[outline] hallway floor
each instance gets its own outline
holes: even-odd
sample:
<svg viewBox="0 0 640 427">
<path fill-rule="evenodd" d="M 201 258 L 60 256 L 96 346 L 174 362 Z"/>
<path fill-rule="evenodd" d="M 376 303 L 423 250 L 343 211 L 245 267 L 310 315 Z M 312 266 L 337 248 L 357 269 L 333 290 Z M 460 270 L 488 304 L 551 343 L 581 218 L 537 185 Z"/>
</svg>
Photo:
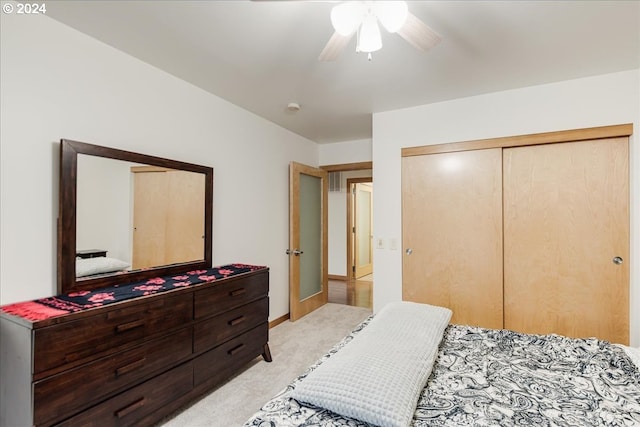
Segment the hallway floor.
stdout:
<svg viewBox="0 0 640 427">
<path fill-rule="evenodd" d="M 352 280 L 348 281 L 336 280 L 328 280 L 328 302 L 367 308 L 372 309 L 373 300 L 372 295 L 373 282 L 370 280 Z"/>
</svg>

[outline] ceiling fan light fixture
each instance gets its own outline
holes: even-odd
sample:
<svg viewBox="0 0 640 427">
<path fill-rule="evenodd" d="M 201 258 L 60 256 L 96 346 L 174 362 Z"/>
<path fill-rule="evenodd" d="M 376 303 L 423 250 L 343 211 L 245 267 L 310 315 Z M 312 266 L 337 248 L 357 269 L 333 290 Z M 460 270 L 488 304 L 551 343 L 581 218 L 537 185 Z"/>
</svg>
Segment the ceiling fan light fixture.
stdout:
<svg viewBox="0 0 640 427">
<path fill-rule="evenodd" d="M 363 21 L 366 11 L 366 7 L 362 2 L 356 1 L 348 1 L 333 7 L 331 11 L 331 21 L 335 31 L 341 35 L 346 36 L 353 34 Z"/>
<path fill-rule="evenodd" d="M 408 17 L 408 7 L 406 1 L 374 1 L 372 5 L 373 12 L 388 32 L 395 33 L 403 27 Z"/>
<path fill-rule="evenodd" d="M 354 34 L 356 35 L 356 52 L 366 52 L 370 61 L 371 53 L 381 49 L 382 44 L 380 27 L 378 21 L 388 32 L 397 34 L 418 50 L 425 52 L 436 46 L 442 40 L 441 36 L 409 11 L 407 2 L 402 0 L 386 1 L 380 0 L 376 1 L 345 1 L 331 9 L 331 21 L 335 31 L 319 56 L 319 61 L 334 61 L 343 49 L 348 45 Z"/>
<path fill-rule="evenodd" d="M 381 49 L 382 45 L 381 35 L 379 27 L 377 23 L 377 18 L 373 15 L 367 15 L 362 23 L 358 34 L 357 47 L 357 52 L 373 52 Z"/>
</svg>

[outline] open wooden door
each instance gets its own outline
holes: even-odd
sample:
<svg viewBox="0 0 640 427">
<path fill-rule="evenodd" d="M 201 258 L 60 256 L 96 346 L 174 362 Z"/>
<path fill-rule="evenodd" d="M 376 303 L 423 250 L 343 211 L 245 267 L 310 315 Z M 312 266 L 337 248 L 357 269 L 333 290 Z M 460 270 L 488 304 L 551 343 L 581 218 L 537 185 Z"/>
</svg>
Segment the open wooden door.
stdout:
<svg viewBox="0 0 640 427">
<path fill-rule="evenodd" d="M 354 278 L 357 279 L 373 273 L 373 247 L 372 240 L 373 236 L 372 227 L 372 187 L 370 183 L 356 183 L 354 186 L 354 225 L 353 229 L 354 233 Z"/>
<path fill-rule="evenodd" d="M 289 248 L 287 252 L 289 256 L 290 320 L 294 321 L 327 303 L 328 297 L 328 247 L 327 243 L 328 229 L 328 213 L 327 172 L 323 170 L 293 162 L 290 165 L 290 229 Z"/>
</svg>

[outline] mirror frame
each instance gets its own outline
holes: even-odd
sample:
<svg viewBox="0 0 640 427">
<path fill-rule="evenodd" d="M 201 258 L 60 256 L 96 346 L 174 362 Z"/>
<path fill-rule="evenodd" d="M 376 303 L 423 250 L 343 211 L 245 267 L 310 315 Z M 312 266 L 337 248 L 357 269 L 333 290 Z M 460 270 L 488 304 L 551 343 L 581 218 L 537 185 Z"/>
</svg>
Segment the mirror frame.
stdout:
<svg viewBox="0 0 640 427">
<path fill-rule="evenodd" d="M 187 271 L 212 268 L 212 223 L 213 201 L 213 168 L 184 162 L 70 140 L 61 139 L 60 144 L 59 214 L 58 221 L 57 258 L 57 290 L 59 294 L 82 290 L 90 290 L 162 276 L 183 273 Z M 96 277 L 76 278 L 76 241 L 77 159 L 79 154 L 87 155 L 199 173 L 205 174 L 205 207 L 204 259 L 188 262 L 137 270 L 125 273 L 107 274 Z"/>
</svg>

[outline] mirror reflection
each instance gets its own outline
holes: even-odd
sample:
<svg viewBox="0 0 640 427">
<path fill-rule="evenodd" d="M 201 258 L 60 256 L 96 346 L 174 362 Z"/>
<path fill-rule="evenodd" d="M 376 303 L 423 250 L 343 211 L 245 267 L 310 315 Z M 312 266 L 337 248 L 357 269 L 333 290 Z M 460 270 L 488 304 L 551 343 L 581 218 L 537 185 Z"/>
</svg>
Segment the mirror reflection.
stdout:
<svg viewBox="0 0 640 427">
<path fill-rule="evenodd" d="M 205 259 L 205 174 L 81 154 L 77 158 L 76 242 L 76 277 L 80 279 L 121 272 L 137 270 Z"/>
</svg>

